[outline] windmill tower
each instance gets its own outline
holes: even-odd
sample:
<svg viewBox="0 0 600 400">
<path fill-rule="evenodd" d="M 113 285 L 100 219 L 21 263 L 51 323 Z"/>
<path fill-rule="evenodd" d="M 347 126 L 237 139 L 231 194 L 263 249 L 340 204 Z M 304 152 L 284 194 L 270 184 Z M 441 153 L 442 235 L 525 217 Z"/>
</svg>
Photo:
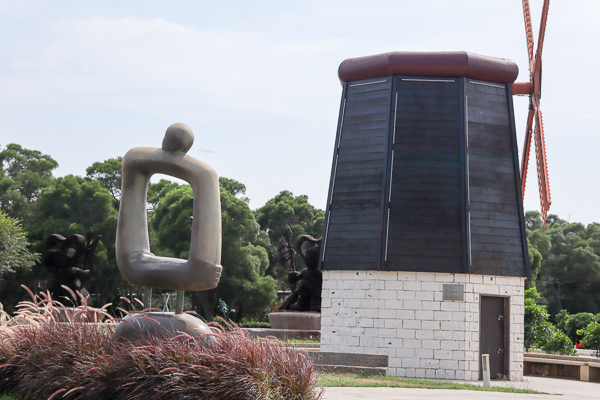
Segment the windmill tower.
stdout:
<svg viewBox="0 0 600 400">
<path fill-rule="evenodd" d="M 521 380 L 523 372 L 523 324 L 524 280 L 530 275 L 527 246 L 512 97 L 518 70 L 515 62 L 463 52 L 420 53 L 396 52 L 345 60 L 339 67 L 339 78 L 344 84 L 333 160 L 320 263 L 323 272 L 322 351 L 389 355 L 389 375 L 473 380 L 481 377 L 481 354 L 489 354 L 492 379 L 500 375 Z M 537 144 L 542 133 L 537 76 L 533 71 L 531 84 L 519 85 L 532 93 L 532 115 L 540 120 L 534 133 Z M 543 163 L 537 162 L 541 187 L 547 188 L 544 148 L 540 145 Z M 549 196 L 542 203 L 542 211 L 549 207 Z"/>
</svg>

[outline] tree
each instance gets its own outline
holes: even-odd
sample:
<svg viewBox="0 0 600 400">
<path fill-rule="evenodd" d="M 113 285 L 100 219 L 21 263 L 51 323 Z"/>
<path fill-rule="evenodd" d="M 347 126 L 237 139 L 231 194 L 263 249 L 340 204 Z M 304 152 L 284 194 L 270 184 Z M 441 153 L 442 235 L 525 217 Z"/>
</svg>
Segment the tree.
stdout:
<svg viewBox="0 0 600 400">
<path fill-rule="evenodd" d="M 547 257 L 551 247 L 551 241 L 544 228 L 543 225 L 540 212 L 535 211 L 528 211 L 525 216 L 528 250 L 530 260 L 531 274 L 531 278 L 526 281 L 526 288 L 528 289 L 536 286 L 537 277 L 541 269 L 542 261 L 545 257 Z"/>
<path fill-rule="evenodd" d="M 580 343 L 589 348 L 593 349 L 597 351 L 597 355 L 600 354 L 600 323 L 596 322 L 591 322 L 586 328 L 578 330 L 576 333 L 582 337 Z"/>
<path fill-rule="evenodd" d="M 178 183 L 170 181 L 165 179 L 161 179 L 158 183 L 150 183 L 148 187 L 147 200 L 151 209 L 155 209 L 157 206 L 159 201 L 163 198 L 172 190 L 180 186 Z"/>
<path fill-rule="evenodd" d="M 576 354 L 573 344 L 569 338 L 560 330 L 548 321 L 549 314 L 544 305 L 537 304 L 540 298 L 539 294 L 534 287 L 525 291 L 525 307 L 524 324 L 525 328 L 524 343 L 526 351 L 530 351 L 531 348 L 540 348 L 547 353 L 570 355 Z"/>
<path fill-rule="evenodd" d="M 583 329 L 584 329 L 589 325 L 596 320 L 595 315 L 590 313 L 580 313 L 572 315 L 568 315 L 566 319 L 564 324 L 565 328 L 565 334 L 571 339 L 573 343 L 580 343 L 582 339 L 582 335 L 578 332 Z"/>
<path fill-rule="evenodd" d="M 0 154 L 0 208 L 6 211 L 9 216 L 21 219 L 26 227 L 37 212 L 36 205 L 43 188 L 47 187 L 53 181 L 52 172 L 59 164 L 49 156 L 35 150 L 26 149 L 17 144 L 9 144 Z"/>
<path fill-rule="evenodd" d="M 269 242 L 266 234 L 260 230 L 253 213 L 245 201 L 236 197 L 234 193 L 243 194 L 243 192 L 229 192 L 227 187 L 231 187 L 226 180 L 226 185 L 221 187 L 221 197 L 223 236 L 222 264 L 224 269 L 221 281 L 218 288 L 219 297 L 223 298 L 230 308 L 227 318 L 231 317 L 231 309 L 239 309 L 234 319 L 239 321 L 244 314 L 250 317 L 262 317 L 265 310 L 276 298 L 276 281 L 270 276 L 265 276 L 269 263 L 267 251 L 263 246 L 267 246 Z"/>
<path fill-rule="evenodd" d="M 234 196 L 245 195 L 246 191 L 246 186 L 239 182 L 229 178 L 221 177 L 219 181 L 220 186 L 226 190 L 229 193 Z M 247 197 L 240 197 L 240 199 L 247 203 L 250 201 Z"/>
<path fill-rule="evenodd" d="M 240 183 L 227 178 L 220 178 L 221 190 L 222 234 L 222 261 L 223 269 L 220 282 L 216 289 L 199 292 L 201 304 L 201 314 L 208 320 L 212 320 L 218 300 L 222 299 L 227 305 L 227 317 L 238 321 L 243 315 L 258 316 L 273 302 L 276 296 L 276 283 L 271 277 L 265 276 L 265 271 L 268 266 L 268 256 L 263 246 L 268 244 L 266 233 L 260 232 L 258 224 L 246 201 L 235 196 L 244 194 L 246 188 Z M 193 212 L 193 192 L 189 185 L 171 186 L 165 182 L 160 187 L 156 187 L 160 199 L 151 214 L 150 224 L 156 236 L 152 250 L 156 255 L 187 258 L 189 250 L 191 219 Z M 164 194 L 169 187 L 171 190 Z"/>
<path fill-rule="evenodd" d="M 532 288 L 525 291 L 524 309 L 524 325 L 525 329 L 524 338 L 524 345 L 527 352 L 533 347 L 540 347 L 547 337 L 549 332 L 547 321 L 549 316 L 545 306 L 537 304 L 537 300 L 541 297 L 535 288 Z"/>
<path fill-rule="evenodd" d="M 261 230 L 267 233 L 269 238 L 269 244 L 267 248 L 269 255 L 269 264 L 268 274 L 276 278 L 279 282 L 280 288 L 287 288 L 287 272 L 279 264 L 276 253 L 276 249 L 277 243 L 283 233 L 282 229 L 286 225 L 290 226 L 295 237 L 305 234 L 318 238 L 323 234 L 323 227 L 325 214 L 323 210 L 317 209 L 308 203 L 308 197 L 304 195 L 294 196 L 290 191 L 282 191 L 276 196 L 255 212 Z M 303 262 L 300 257 L 296 257 L 296 265 L 303 267 Z"/>
<path fill-rule="evenodd" d="M 532 267 L 532 278 L 536 278 L 536 286 L 548 304 L 548 310 L 554 315 L 564 308 L 571 313 L 586 312 L 597 313 L 600 309 L 600 224 L 591 224 L 587 226 L 580 223 L 570 223 L 554 215 L 548 215 L 545 228 L 541 226 L 541 218 L 537 212 L 527 212 L 526 217 L 526 223 L 529 229 L 527 233 Z M 528 287 L 534 286 L 528 282 Z"/>
<path fill-rule="evenodd" d="M 176 187 L 170 191 L 158 202 L 158 206 L 153 210 L 150 223 L 157 234 L 160 244 L 157 250 L 163 256 L 187 259 L 189 252 L 193 210 L 193 195 L 192 188 L 188 185 L 182 185 Z"/>
<path fill-rule="evenodd" d="M 0 210 L 0 280 L 5 274 L 14 273 L 16 269 L 29 269 L 39 260 L 39 254 L 31 253 L 28 248 L 30 244 L 28 241 L 25 233 L 17 220 L 7 216 L 4 211 Z"/>
<path fill-rule="evenodd" d="M 93 180 L 99 181 L 110 193 L 114 199 L 117 210 L 120 199 L 120 195 L 122 183 L 122 157 L 120 156 L 116 158 L 111 158 L 102 162 L 96 162 L 86 169 L 87 177 Z"/>
</svg>

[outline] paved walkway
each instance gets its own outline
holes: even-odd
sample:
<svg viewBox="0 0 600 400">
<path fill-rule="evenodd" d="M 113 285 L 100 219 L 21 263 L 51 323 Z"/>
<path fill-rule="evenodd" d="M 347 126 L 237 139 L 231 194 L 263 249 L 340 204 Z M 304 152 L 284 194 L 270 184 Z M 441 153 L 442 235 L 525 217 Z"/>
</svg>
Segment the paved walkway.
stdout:
<svg viewBox="0 0 600 400">
<path fill-rule="evenodd" d="M 511 399 L 526 400 L 532 399 L 541 400 L 577 400 L 600 399 L 600 383 L 594 383 L 560 379 L 535 377 L 525 377 L 523 382 L 492 382 L 493 386 L 500 385 L 521 389 L 531 389 L 541 392 L 549 393 L 551 395 L 539 395 L 512 393 L 490 392 L 432 389 L 368 388 L 327 388 L 322 400 L 351 400 L 355 399 L 376 400 L 434 399 L 455 400 L 480 399 L 491 400 Z M 475 384 L 481 384 L 481 382 L 467 382 Z M 557 398 L 557 394 L 563 395 Z"/>
</svg>

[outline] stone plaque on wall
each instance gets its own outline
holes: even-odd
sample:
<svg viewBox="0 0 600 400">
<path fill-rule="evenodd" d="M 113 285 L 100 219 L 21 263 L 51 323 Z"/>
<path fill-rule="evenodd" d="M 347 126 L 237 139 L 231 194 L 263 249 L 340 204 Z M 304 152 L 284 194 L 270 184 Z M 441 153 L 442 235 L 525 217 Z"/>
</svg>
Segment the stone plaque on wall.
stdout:
<svg viewBox="0 0 600 400">
<path fill-rule="evenodd" d="M 464 287 L 462 284 L 444 284 L 443 287 L 443 300 L 458 300 L 462 301 L 463 299 Z"/>
</svg>

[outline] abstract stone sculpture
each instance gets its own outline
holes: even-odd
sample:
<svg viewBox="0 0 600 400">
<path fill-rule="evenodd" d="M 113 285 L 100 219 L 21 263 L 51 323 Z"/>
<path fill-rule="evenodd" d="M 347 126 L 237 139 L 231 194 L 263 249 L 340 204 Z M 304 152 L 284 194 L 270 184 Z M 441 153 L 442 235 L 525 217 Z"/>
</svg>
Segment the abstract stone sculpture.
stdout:
<svg viewBox="0 0 600 400">
<path fill-rule="evenodd" d="M 91 276 L 95 270 L 94 265 L 94 258 L 99 239 L 103 236 L 99 236 L 93 239 L 94 233 L 90 228 L 85 237 L 76 234 L 66 238 L 58 234 L 53 234 L 48 237 L 46 242 L 47 250 L 44 259 L 44 264 L 53 274 L 53 278 L 48 289 L 53 298 L 68 306 L 71 303 L 76 306 L 82 305 L 82 299 L 78 296 L 74 299 L 71 293 L 75 293 L 79 292 L 84 298 L 87 298 L 87 305 L 93 305 L 87 290 L 82 286 Z M 83 256 L 82 268 L 76 267 Z M 71 290 L 70 293 L 65 287 Z"/>
<path fill-rule="evenodd" d="M 138 314 L 127 316 L 117 329 L 114 337 L 129 338 L 138 333 L 171 336 L 180 331 L 196 336 L 211 330 L 199 319 L 183 314 L 183 290 L 201 291 L 217 287 L 221 273 L 221 219 L 220 192 L 218 176 L 212 167 L 186 154 L 195 139 L 192 131 L 186 124 L 176 123 L 167 128 L 161 148 L 140 147 L 131 149 L 123 158 L 122 169 L 122 188 L 116 242 L 117 263 L 122 276 L 131 284 L 145 287 L 149 295 L 152 287 L 178 291 L 176 313 L 149 313 L 145 316 Z M 187 260 L 155 256 L 150 250 L 147 220 L 147 190 L 151 176 L 158 173 L 168 175 L 187 181 L 192 186 L 194 202 L 189 256 Z M 150 302 L 147 295 L 143 301 L 147 308 Z"/>
<path fill-rule="evenodd" d="M 184 124 L 178 123 L 172 125 L 167 129 L 161 148 L 140 147 L 129 150 L 123 159 L 121 199 L 117 231 L 116 246 L 117 263 L 122 276 L 131 284 L 146 287 L 155 287 L 170 290 L 189 290 L 200 291 L 216 287 L 220 278 L 221 270 L 221 216 L 219 183 L 217 174 L 210 166 L 186 154 L 193 144 L 194 136 L 190 128 Z M 190 250 L 188 260 L 155 256 L 150 251 L 147 221 L 147 190 L 150 177 L 157 173 L 168 175 L 187 181 L 193 189 L 194 203 Z"/>
<path fill-rule="evenodd" d="M 298 311 L 313 311 L 320 312 L 321 308 L 322 273 L 318 268 L 321 240 L 308 235 L 300 235 L 296 241 L 296 250 L 302 258 L 307 268 L 301 271 L 290 271 L 288 274 L 288 279 L 293 288 L 297 286 L 290 296 L 279 306 L 279 309 Z"/>
</svg>

